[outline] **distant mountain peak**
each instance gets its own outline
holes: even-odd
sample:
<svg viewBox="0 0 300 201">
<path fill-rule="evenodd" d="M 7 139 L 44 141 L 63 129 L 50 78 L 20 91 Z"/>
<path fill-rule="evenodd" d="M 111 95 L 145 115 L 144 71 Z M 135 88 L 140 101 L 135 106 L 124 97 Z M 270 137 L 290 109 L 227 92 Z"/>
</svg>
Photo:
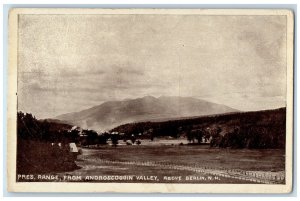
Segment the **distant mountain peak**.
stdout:
<svg viewBox="0 0 300 201">
<path fill-rule="evenodd" d="M 142 98 L 149 99 L 156 99 L 156 97 L 149 95 L 145 96 Z"/>
<path fill-rule="evenodd" d="M 215 114 L 219 114 L 233 112 L 239 111 L 224 105 L 212 103 L 207 101 L 190 97 L 170 96 L 161 96 L 157 98 L 153 96 L 148 95 L 143 97 L 134 99 L 129 99 L 118 101 L 111 101 L 105 102 L 97 106 L 84 110 L 78 112 L 70 113 L 58 116 L 57 119 L 65 121 L 77 126 L 97 130 L 106 130 L 111 129 L 122 124 L 143 121 L 161 119 L 172 119 L 177 118 L 199 116 Z"/>
</svg>

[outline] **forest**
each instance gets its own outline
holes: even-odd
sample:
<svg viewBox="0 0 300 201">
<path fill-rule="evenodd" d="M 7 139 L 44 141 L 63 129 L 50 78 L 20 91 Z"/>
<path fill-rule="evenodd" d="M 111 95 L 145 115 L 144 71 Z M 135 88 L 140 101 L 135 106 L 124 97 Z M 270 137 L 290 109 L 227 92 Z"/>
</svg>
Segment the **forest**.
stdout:
<svg viewBox="0 0 300 201">
<path fill-rule="evenodd" d="M 185 119 L 174 120 L 161 122 L 142 122 L 125 124 L 112 129 L 112 131 L 121 133 L 138 135 L 139 134 L 147 138 L 154 139 L 155 137 L 168 136 L 175 138 L 182 137 L 186 137 L 188 141 L 193 142 L 200 143 L 203 138 L 206 139 L 210 138 L 210 143 L 211 147 L 230 148 L 285 148 L 286 108 L 279 108 L 279 109 L 250 112 L 242 112 L 207 116 Z"/>
</svg>

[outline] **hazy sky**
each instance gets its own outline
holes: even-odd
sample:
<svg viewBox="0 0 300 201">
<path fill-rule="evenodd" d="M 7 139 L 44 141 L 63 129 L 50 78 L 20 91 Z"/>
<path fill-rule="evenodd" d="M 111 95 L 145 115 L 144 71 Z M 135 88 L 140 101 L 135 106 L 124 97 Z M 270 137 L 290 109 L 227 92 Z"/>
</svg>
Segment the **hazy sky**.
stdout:
<svg viewBox="0 0 300 201">
<path fill-rule="evenodd" d="M 157 96 L 187 96 L 205 99 L 210 101 L 227 105 L 240 110 L 256 110 L 274 108 L 285 106 L 286 88 L 286 16 L 210 16 L 188 15 L 20 15 L 19 22 L 18 110 L 32 113 L 39 118 L 53 117 L 60 114 L 82 110 L 106 101 L 142 97 L 148 95 Z"/>
</svg>

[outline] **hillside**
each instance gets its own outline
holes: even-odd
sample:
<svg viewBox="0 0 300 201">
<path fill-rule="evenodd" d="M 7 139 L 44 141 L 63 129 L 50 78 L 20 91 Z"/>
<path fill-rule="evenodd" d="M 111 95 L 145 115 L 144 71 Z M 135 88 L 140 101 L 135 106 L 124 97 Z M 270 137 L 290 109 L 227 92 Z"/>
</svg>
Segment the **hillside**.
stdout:
<svg viewBox="0 0 300 201">
<path fill-rule="evenodd" d="M 286 128 L 286 108 L 279 108 L 279 109 L 259 111 L 249 112 L 239 112 L 228 114 L 215 115 L 186 119 L 174 120 L 159 122 L 144 122 L 124 124 L 111 130 L 129 135 L 141 133 L 142 135 L 152 139 L 155 137 L 165 136 L 193 138 L 197 139 L 202 139 L 202 137 L 208 138 L 212 137 L 210 145 L 214 147 L 246 148 L 285 148 Z"/>
<path fill-rule="evenodd" d="M 170 97 L 164 96 L 157 98 L 151 96 L 147 96 L 142 98 L 124 100 L 122 101 L 110 101 L 88 109 L 77 112 L 65 114 L 55 117 L 58 119 L 65 122 L 69 122 L 70 124 L 79 126 L 83 128 L 87 128 L 97 130 L 107 130 L 123 124 L 135 122 L 165 120 L 195 116 L 199 116 L 235 112 L 239 111 L 224 105 L 217 104 L 198 99 L 186 97 Z"/>
</svg>

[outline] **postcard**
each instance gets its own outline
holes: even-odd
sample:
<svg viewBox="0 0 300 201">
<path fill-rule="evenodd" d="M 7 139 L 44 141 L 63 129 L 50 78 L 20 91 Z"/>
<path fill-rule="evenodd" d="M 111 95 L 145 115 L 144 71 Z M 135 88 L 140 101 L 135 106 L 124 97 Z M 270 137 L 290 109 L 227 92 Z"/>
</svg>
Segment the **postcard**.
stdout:
<svg viewBox="0 0 300 201">
<path fill-rule="evenodd" d="M 288 193 L 292 191 L 293 169 L 293 90 L 294 18 L 292 10 L 276 9 L 111 9 L 15 8 L 9 12 L 9 54 L 7 108 L 8 129 L 7 138 L 8 143 L 7 158 L 8 192 L 69 192 L 222 193 Z"/>
</svg>

